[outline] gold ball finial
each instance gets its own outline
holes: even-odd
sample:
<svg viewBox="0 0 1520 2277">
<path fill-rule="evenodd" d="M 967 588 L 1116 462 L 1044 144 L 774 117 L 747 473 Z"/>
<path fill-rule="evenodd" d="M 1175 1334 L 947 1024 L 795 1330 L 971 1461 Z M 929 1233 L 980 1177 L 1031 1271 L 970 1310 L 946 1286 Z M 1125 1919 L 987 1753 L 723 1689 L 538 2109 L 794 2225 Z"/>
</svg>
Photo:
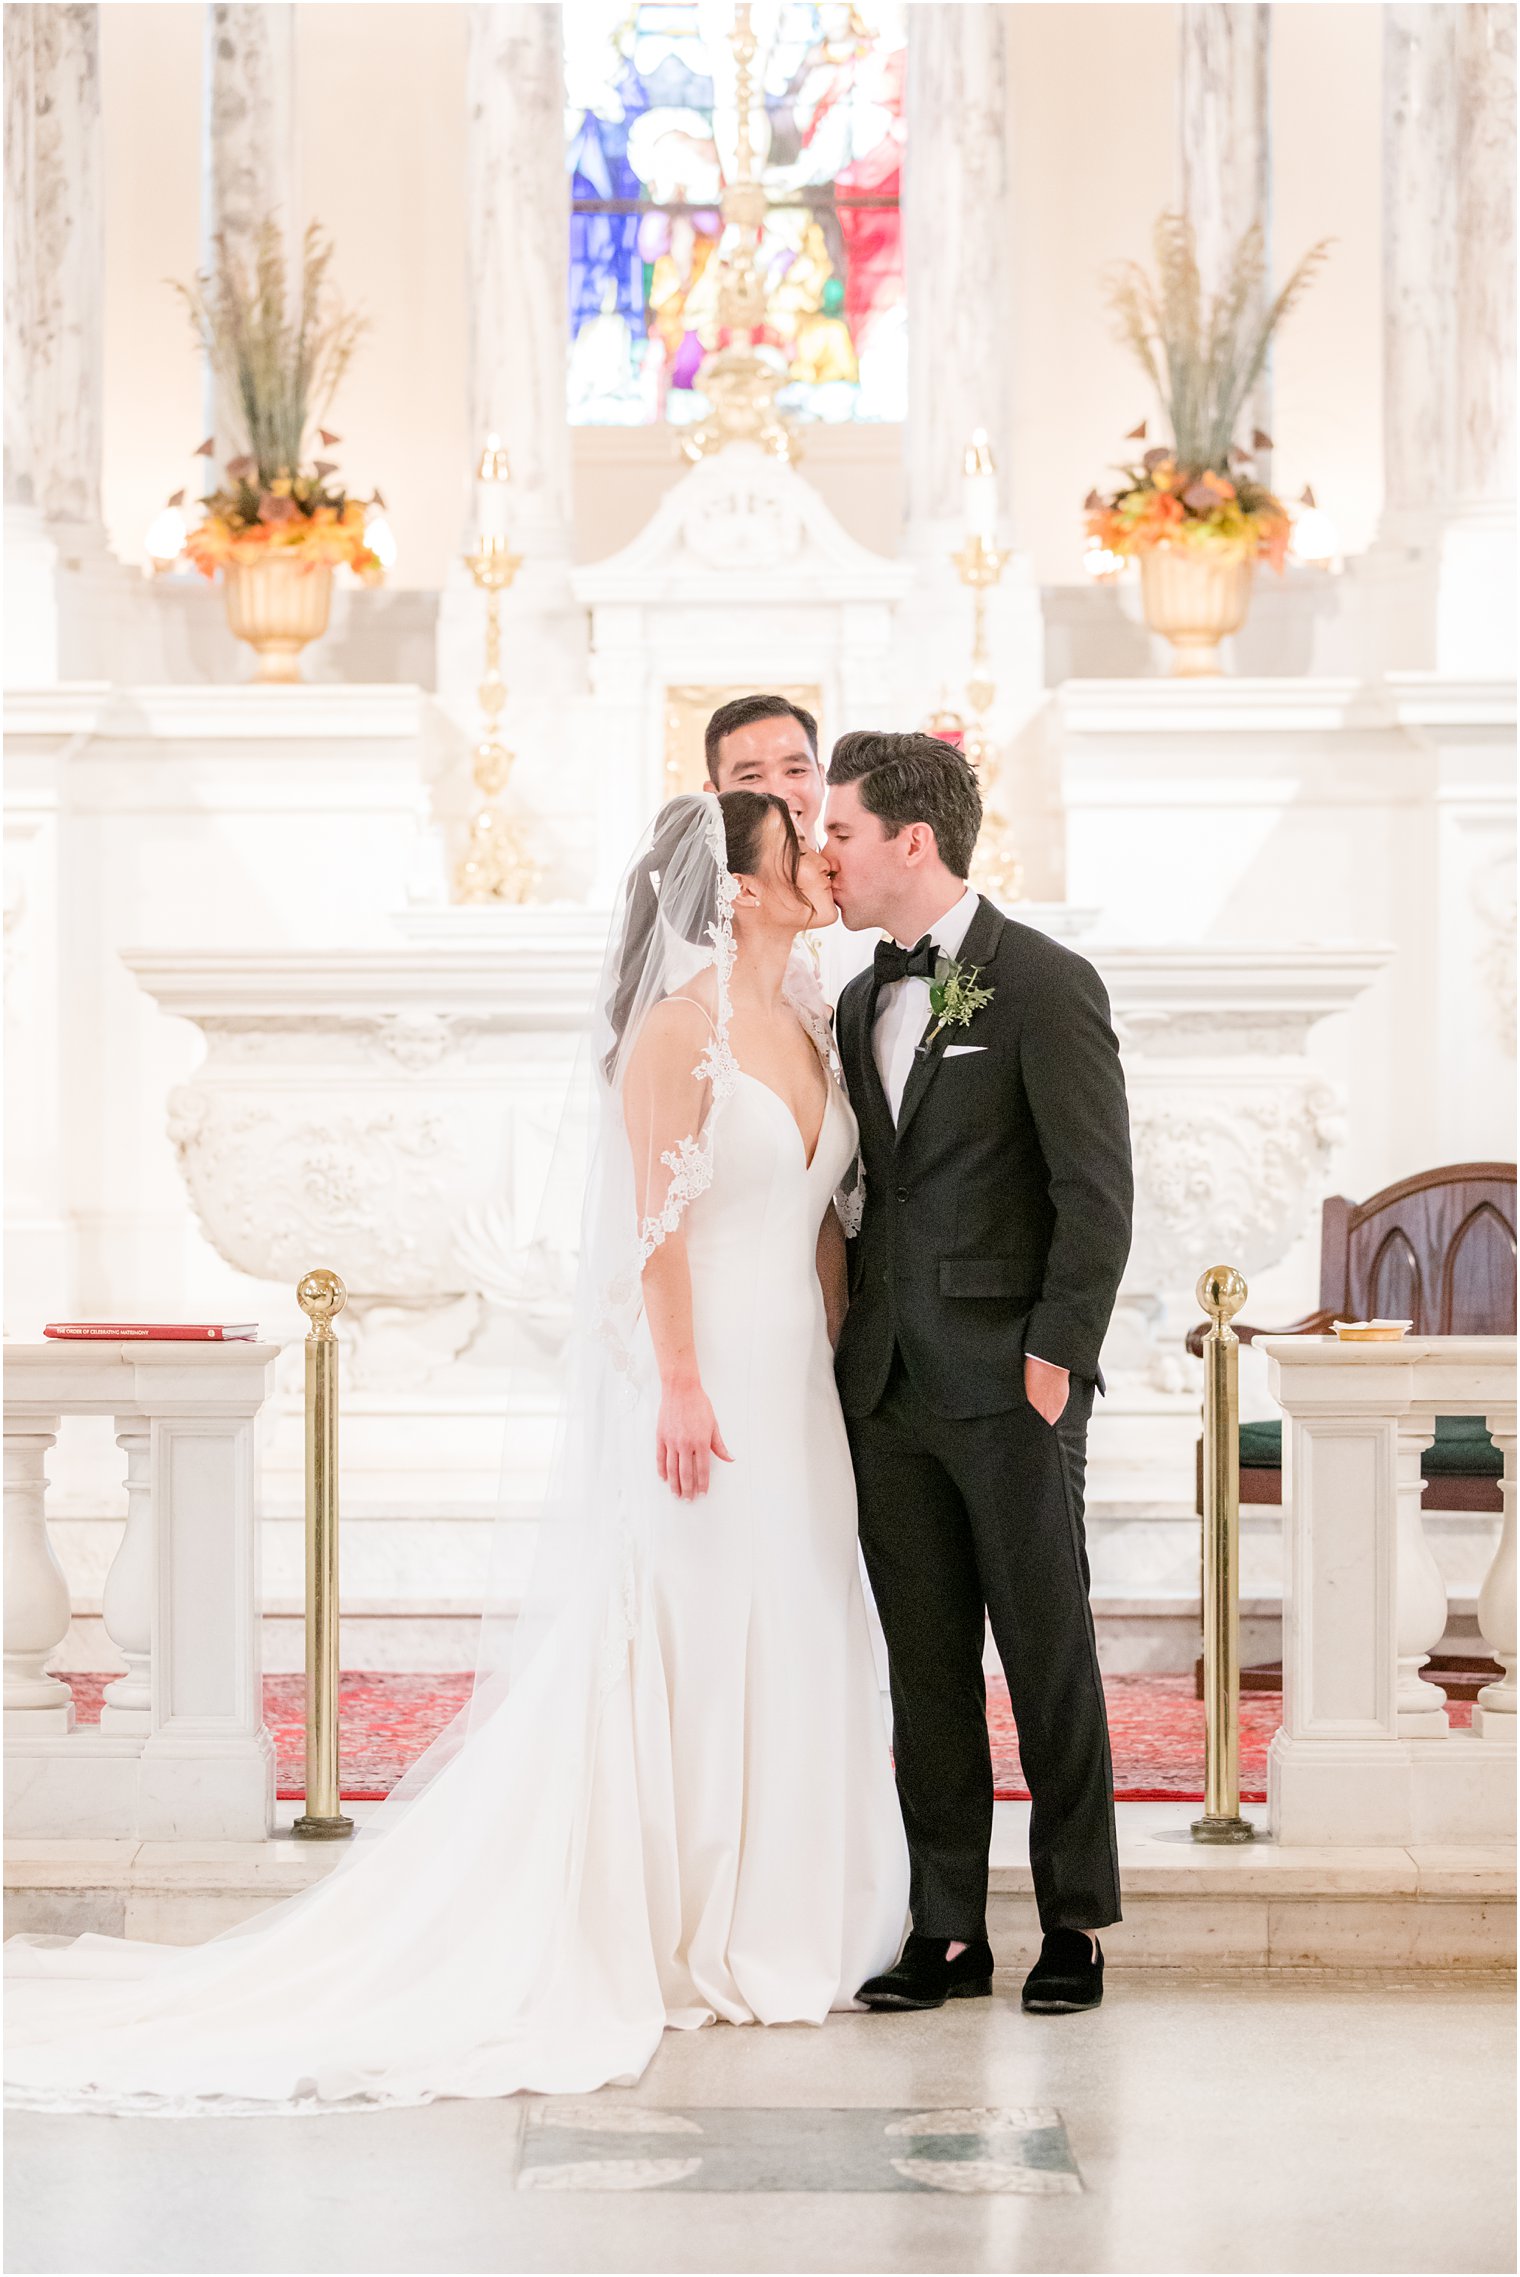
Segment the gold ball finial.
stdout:
<svg viewBox="0 0 1520 2277">
<path fill-rule="evenodd" d="M 347 1291 L 339 1276 L 329 1269 L 314 1269 L 303 1276 L 296 1289 L 298 1302 L 311 1321 L 316 1334 L 332 1334 L 331 1321 L 347 1304 Z"/>
<path fill-rule="evenodd" d="M 1209 1268 L 1200 1276 L 1196 1289 L 1196 1297 L 1203 1309 L 1220 1329 L 1225 1329 L 1247 1299 L 1248 1289 L 1243 1277 L 1236 1269 L 1222 1265 Z"/>
</svg>

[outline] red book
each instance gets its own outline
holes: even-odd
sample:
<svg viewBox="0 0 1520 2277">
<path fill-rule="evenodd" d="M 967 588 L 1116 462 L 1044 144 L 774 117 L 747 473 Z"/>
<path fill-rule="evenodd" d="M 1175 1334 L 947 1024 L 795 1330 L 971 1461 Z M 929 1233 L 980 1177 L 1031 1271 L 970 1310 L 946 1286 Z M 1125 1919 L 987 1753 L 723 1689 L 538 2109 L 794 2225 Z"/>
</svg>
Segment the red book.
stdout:
<svg viewBox="0 0 1520 2277">
<path fill-rule="evenodd" d="M 126 1323 L 88 1321 L 48 1323 L 44 1328 L 43 1337 L 57 1339 L 204 1341 L 253 1340 L 257 1335 L 257 1323 L 170 1323 L 166 1322 Z"/>
</svg>

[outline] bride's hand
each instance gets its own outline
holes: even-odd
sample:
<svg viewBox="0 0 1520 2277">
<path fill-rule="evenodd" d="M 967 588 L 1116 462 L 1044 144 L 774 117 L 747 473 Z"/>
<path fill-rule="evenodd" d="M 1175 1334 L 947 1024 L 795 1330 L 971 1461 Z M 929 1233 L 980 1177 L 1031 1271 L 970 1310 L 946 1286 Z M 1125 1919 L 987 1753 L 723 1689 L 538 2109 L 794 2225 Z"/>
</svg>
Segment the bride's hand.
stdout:
<svg viewBox="0 0 1520 2277">
<path fill-rule="evenodd" d="M 711 1459 L 714 1455 L 726 1462 L 734 1460 L 725 1445 L 711 1404 L 699 1382 L 687 1384 L 667 1384 L 663 1387 L 657 1427 L 656 1461 L 659 1476 L 679 1498 L 693 1499 L 707 1492 L 710 1483 Z"/>
</svg>

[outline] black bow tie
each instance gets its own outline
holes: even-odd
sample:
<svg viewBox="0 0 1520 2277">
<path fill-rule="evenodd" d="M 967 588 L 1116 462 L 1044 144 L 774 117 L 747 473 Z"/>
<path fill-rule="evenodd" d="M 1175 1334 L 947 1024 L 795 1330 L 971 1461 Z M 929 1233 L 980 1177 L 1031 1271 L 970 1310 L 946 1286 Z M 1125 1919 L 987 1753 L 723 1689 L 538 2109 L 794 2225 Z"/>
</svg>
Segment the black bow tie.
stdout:
<svg viewBox="0 0 1520 2277">
<path fill-rule="evenodd" d="M 932 981 L 940 952 L 930 936 L 925 933 L 912 949 L 905 949 L 894 941 L 888 940 L 878 943 L 874 956 L 874 970 L 878 987 L 912 977 L 920 977 Z"/>
</svg>

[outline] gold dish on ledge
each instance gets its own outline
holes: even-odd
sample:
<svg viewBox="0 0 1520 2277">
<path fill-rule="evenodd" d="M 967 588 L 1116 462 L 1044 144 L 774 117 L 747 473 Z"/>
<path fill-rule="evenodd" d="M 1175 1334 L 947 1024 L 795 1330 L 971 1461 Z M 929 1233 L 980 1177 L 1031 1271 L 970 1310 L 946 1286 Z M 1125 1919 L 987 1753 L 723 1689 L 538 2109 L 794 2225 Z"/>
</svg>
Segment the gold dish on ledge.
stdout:
<svg viewBox="0 0 1520 2277">
<path fill-rule="evenodd" d="M 1350 1342 L 1393 1342 L 1401 1340 L 1413 1324 L 1411 1320 L 1373 1320 L 1356 1322 L 1336 1321 L 1332 1323 L 1333 1332 L 1340 1340 Z"/>
</svg>

